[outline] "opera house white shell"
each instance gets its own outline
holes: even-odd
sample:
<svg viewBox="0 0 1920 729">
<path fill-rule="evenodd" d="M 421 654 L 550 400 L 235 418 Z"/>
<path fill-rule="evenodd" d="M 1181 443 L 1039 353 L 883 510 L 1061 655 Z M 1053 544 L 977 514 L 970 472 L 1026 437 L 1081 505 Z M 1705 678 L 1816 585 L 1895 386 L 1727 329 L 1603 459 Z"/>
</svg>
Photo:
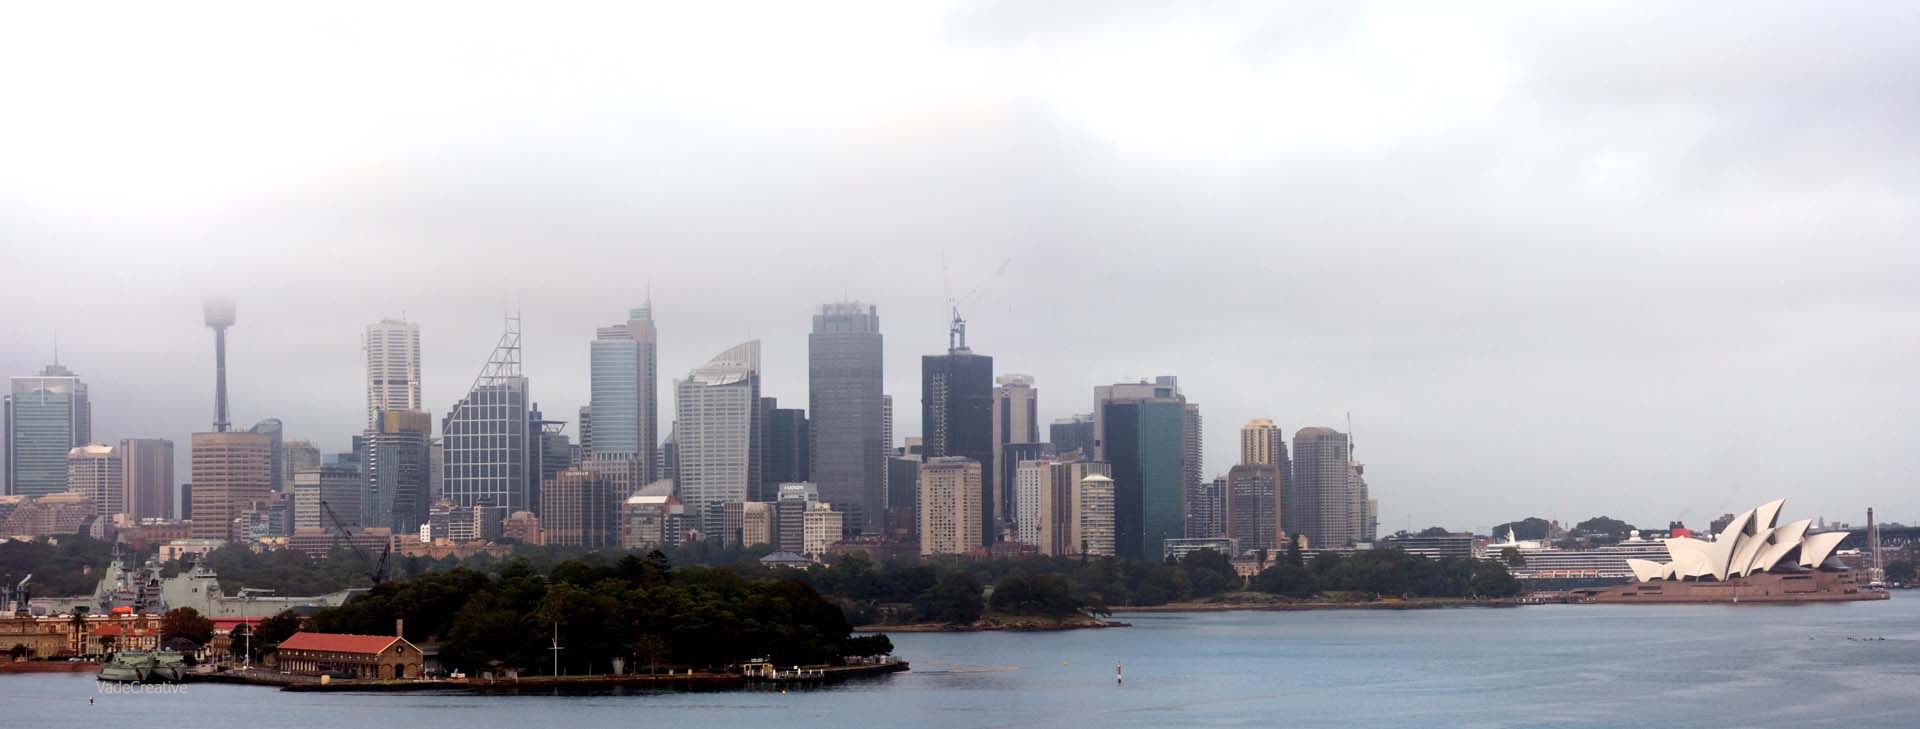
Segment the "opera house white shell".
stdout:
<svg viewBox="0 0 1920 729">
<path fill-rule="evenodd" d="M 1720 581 L 1775 571 L 1796 571 L 1819 568 L 1829 560 L 1848 532 L 1830 532 L 1807 535 L 1811 520 L 1803 519 L 1779 527 L 1776 522 L 1785 500 L 1775 500 L 1737 515 L 1712 542 L 1683 536 L 1664 540 L 1670 559 L 1666 564 L 1642 559 L 1627 559 L 1628 565 L 1640 582 L 1687 579 Z"/>
</svg>

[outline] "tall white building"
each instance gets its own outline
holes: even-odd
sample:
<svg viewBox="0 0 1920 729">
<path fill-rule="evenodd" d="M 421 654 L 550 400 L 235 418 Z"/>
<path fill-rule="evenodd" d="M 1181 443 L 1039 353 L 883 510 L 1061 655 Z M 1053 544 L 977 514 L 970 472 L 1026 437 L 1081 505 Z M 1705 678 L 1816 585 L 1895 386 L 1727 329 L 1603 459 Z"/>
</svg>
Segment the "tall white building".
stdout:
<svg viewBox="0 0 1920 729">
<path fill-rule="evenodd" d="M 1099 474 L 1085 476 L 1080 482 L 1079 499 L 1080 553 L 1092 557 L 1109 557 L 1115 555 L 1115 492 L 1113 479 Z"/>
<path fill-rule="evenodd" d="M 419 327 L 417 323 L 402 320 L 385 319 L 367 326 L 363 346 L 366 356 L 367 398 L 366 431 L 377 430 L 379 413 L 388 410 L 422 411 L 426 409 L 422 400 L 421 383 L 421 353 Z"/>
<path fill-rule="evenodd" d="M 112 447 L 95 443 L 71 449 L 67 458 L 67 483 L 69 492 L 83 495 L 90 499 L 96 516 L 110 516 L 128 511 L 121 455 Z"/>
<path fill-rule="evenodd" d="M 1042 546 L 1043 520 L 1047 513 L 1043 506 L 1049 494 L 1052 478 L 1051 462 L 1044 460 L 1021 460 L 1016 465 L 1014 480 L 1015 500 L 1015 540 L 1021 543 Z M 1042 552 L 1050 554 L 1043 547 Z"/>
<path fill-rule="evenodd" d="M 747 501 L 752 485 L 759 482 L 760 380 L 760 347 L 757 339 L 724 351 L 676 382 L 676 420 L 674 436 L 677 462 L 676 481 L 680 499 L 689 515 L 708 516 L 710 504 Z M 595 408 L 596 446 L 601 434 L 600 412 Z M 717 525 L 705 525 L 709 533 L 716 533 Z"/>
<path fill-rule="evenodd" d="M 803 530 L 802 553 L 817 559 L 826 553 L 829 546 L 842 540 L 844 524 L 844 514 L 835 510 L 831 504 L 816 501 L 807 503 L 803 515 Z"/>
</svg>

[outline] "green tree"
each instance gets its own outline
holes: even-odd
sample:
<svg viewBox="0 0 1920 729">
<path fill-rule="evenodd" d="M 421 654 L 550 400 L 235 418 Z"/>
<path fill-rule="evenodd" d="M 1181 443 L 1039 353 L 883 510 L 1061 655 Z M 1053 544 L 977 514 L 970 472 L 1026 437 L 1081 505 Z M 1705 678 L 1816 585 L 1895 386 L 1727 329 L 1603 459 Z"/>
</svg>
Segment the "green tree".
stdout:
<svg viewBox="0 0 1920 729">
<path fill-rule="evenodd" d="M 1884 567 L 1885 580 L 1909 585 L 1914 581 L 1916 570 L 1915 561 L 1900 559 L 1886 563 Z"/>
<path fill-rule="evenodd" d="M 254 647 L 257 655 L 264 655 L 276 651 L 279 644 L 283 642 L 301 629 L 301 618 L 290 610 L 286 610 L 260 621 L 254 633 Z"/>
<path fill-rule="evenodd" d="M 1059 618 L 1078 613 L 1081 608 L 1081 602 L 1073 597 L 1071 585 L 1065 577 L 1052 574 L 1030 576 L 1022 574 L 1010 574 L 996 582 L 990 605 L 995 612 L 1013 615 L 1054 617 Z"/>
<path fill-rule="evenodd" d="M 914 607 L 915 615 L 922 621 L 955 624 L 973 623 L 979 619 L 984 609 L 981 584 L 969 573 L 957 572 L 946 575 L 933 587 L 915 598 Z"/>
<path fill-rule="evenodd" d="M 160 627 L 161 640 L 165 641 L 177 638 L 189 640 L 199 646 L 204 646 L 211 642 L 213 634 L 213 623 L 189 606 L 168 610 L 162 617 Z"/>
</svg>

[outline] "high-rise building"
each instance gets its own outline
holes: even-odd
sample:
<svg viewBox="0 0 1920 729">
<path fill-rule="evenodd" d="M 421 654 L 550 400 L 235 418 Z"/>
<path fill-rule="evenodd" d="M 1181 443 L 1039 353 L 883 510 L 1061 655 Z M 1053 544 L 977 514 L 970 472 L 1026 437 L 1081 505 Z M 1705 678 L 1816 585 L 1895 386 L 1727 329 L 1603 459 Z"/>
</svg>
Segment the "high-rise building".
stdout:
<svg viewBox="0 0 1920 729">
<path fill-rule="evenodd" d="M 379 414 L 386 411 L 426 411 L 426 406 L 422 398 L 420 333 L 418 323 L 394 319 L 383 319 L 366 327 L 363 343 L 366 362 L 367 410 L 366 430 L 370 432 L 380 428 Z"/>
<path fill-rule="evenodd" d="M 762 398 L 767 437 L 766 450 L 766 466 L 760 482 L 752 496 L 753 501 L 772 501 L 777 495 L 778 483 L 810 482 L 811 450 L 810 422 L 805 410 L 779 408 L 776 398 Z"/>
<path fill-rule="evenodd" d="M 431 502 L 430 485 L 431 461 L 431 415 L 424 411 L 398 410 L 382 410 L 375 429 L 368 434 L 367 493 L 363 504 L 365 525 L 391 528 L 396 534 L 413 533 L 426 519 Z"/>
<path fill-rule="evenodd" d="M 962 533 L 979 535 L 983 546 L 996 532 L 994 480 L 993 407 L 993 363 L 991 357 L 973 353 L 966 345 L 964 322 L 956 311 L 950 331 L 950 346 L 947 354 L 922 356 L 922 434 L 924 455 L 928 458 L 970 458 L 980 466 L 982 492 L 977 499 L 979 527 Z M 927 503 L 922 499 L 922 526 L 927 523 Z"/>
<path fill-rule="evenodd" d="M 1298 503 L 1289 508 L 1283 502 L 1282 507 L 1298 519 L 1298 526 L 1288 532 L 1306 536 L 1309 547 L 1319 549 L 1338 549 L 1362 539 L 1361 526 L 1364 516 L 1364 499 L 1357 494 L 1358 480 L 1352 468 L 1347 434 L 1326 427 L 1305 427 L 1295 433 L 1293 449 L 1293 495 Z"/>
<path fill-rule="evenodd" d="M 1056 453 L 1064 457 L 1076 453 L 1082 460 L 1091 459 L 1095 456 L 1094 441 L 1094 416 L 1089 413 L 1054 420 L 1049 426 L 1048 440 Z"/>
<path fill-rule="evenodd" d="M 284 481 L 274 487 L 281 491 L 290 491 L 293 474 L 301 470 L 318 468 L 322 463 L 322 454 L 316 444 L 307 440 L 283 441 L 281 448 L 281 467 L 279 472 Z"/>
<path fill-rule="evenodd" d="M 784 483 L 779 485 L 773 506 L 774 538 L 772 544 L 776 550 L 798 553 L 804 552 L 805 540 L 806 514 L 810 507 L 820 502 L 818 486 L 812 483 Z"/>
<path fill-rule="evenodd" d="M 1086 536 L 1083 529 L 1087 522 L 1082 513 L 1082 485 L 1085 478 L 1094 475 L 1110 478 L 1111 468 L 1109 464 L 1082 460 L 1059 460 L 1049 464 L 1050 476 L 1046 494 L 1041 503 L 1041 534 L 1039 546 L 1043 554 L 1058 556 L 1081 554 Z M 1109 548 L 1106 554 L 1111 555 L 1112 521 L 1111 487 L 1103 500 L 1105 512 L 1104 532 Z"/>
<path fill-rule="evenodd" d="M 86 496 L 91 502 L 94 516 L 110 517 L 128 511 L 121 455 L 112 447 L 101 444 L 88 444 L 70 450 L 67 461 L 68 469 L 66 480 L 69 492 Z"/>
<path fill-rule="evenodd" d="M 510 512 L 535 509 L 536 487 L 529 483 L 533 451 L 530 441 L 533 430 L 529 382 L 521 371 L 519 318 L 508 317 L 506 329 L 487 362 L 464 398 L 452 406 L 442 421 L 442 497 L 463 507 L 490 506 Z"/>
<path fill-rule="evenodd" d="M 967 457 L 931 457 L 921 465 L 919 484 L 921 555 L 964 554 L 985 544 L 981 531 L 985 524 L 980 519 L 980 502 L 984 494 L 980 483 L 983 470 L 979 462 Z"/>
<path fill-rule="evenodd" d="M 564 432 L 565 422 L 545 419 L 536 402 L 529 416 L 533 431 L 531 435 L 534 452 L 530 462 L 535 472 L 529 475 L 531 484 L 542 484 L 562 470 L 574 466 L 574 448 Z M 629 475 L 623 483 L 631 483 L 635 488 L 648 482 L 643 479 L 647 468 L 636 458 L 626 458 L 616 461 L 625 464 L 623 471 Z"/>
<path fill-rule="evenodd" d="M 122 462 L 128 515 L 136 521 L 144 519 L 175 519 L 175 514 L 173 442 L 168 439 L 123 439 L 118 448 Z"/>
<path fill-rule="evenodd" d="M 1244 465 L 1266 465 L 1281 466 L 1287 463 L 1286 437 L 1284 431 L 1267 418 L 1255 418 L 1240 429 L 1240 463 Z"/>
<path fill-rule="evenodd" d="M 888 535 L 900 537 L 909 537 L 917 534 L 919 523 L 919 472 L 921 464 L 920 456 L 916 454 L 911 456 L 903 455 L 888 459 L 888 502 L 886 516 Z"/>
<path fill-rule="evenodd" d="M 593 449 L 592 444 L 592 425 L 591 406 L 582 406 L 579 410 L 578 416 L 579 420 L 579 447 L 582 453 L 581 460 L 587 460 L 592 458 Z M 659 470 L 658 465 L 659 460 L 656 456 L 656 471 Z"/>
<path fill-rule="evenodd" d="M 271 494 L 271 442 L 268 436 L 256 433 L 229 431 L 195 433 L 191 435 L 191 481 L 190 532 L 193 538 L 233 541 L 241 536 L 234 531 L 234 522 L 245 513 L 264 510 Z"/>
<path fill-rule="evenodd" d="M 1162 556 L 1164 539 L 1184 537 L 1186 529 L 1185 504 L 1199 489 L 1197 466 L 1199 417 L 1196 406 L 1188 404 L 1174 377 L 1162 376 L 1152 382 L 1128 383 L 1096 387 L 1095 402 L 1096 459 L 1111 464 L 1114 489 L 1114 538 L 1117 555 L 1127 559 L 1158 560 Z"/>
<path fill-rule="evenodd" d="M 1089 557 L 1108 557 L 1117 556 L 1116 534 L 1117 518 L 1115 480 L 1103 475 L 1091 474 L 1081 479 L 1079 491 L 1079 553 Z"/>
<path fill-rule="evenodd" d="M 775 519 L 775 504 L 770 501 L 750 501 L 743 504 L 741 546 L 750 547 L 761 545 L 773 546 L 777 537 L 777 523 Z"/>
<path fill-rule="evenodd" d="M 619 546 L 624 549 L 665 549 L 680 545 L 684 509 L 673 491 L 672 482 L 665 480 L 659 480 L 643 487 L 623 501 L 619 507 Z"/>
<path fill-rule="evenodd" d="M 826 554 L 828 547 L 841 540 L 845 529 L 845 515 L 828 503 L 815 502 L 808 504 L 803 514 L 803 535 L 801 553 L 817 558 Z"/>
<path fill-rule="evenodd" d="M 1278 549 L 1284 547 L 1284 540 L 1277 522 L 1279 514 L 1277 499 L 1280 493 L 1281 477 L 1277 466 L 1266 464 L 1243 464 L 1232 467 L 1225 480 L 1226 514 L 1224 536 L 1235 540 L 1242 551 Z"/>
<path fill-rule="evenodd" d="M 852 526 L 861 533 L 879 533 L 885 505 L 886 403 L 883 388 L 883 340 L 876 306 L 853 301 L 824 304 L 813 317 L 809 340 L 809 409 L 813 431 L 812 480 L 820 486 L 823 500 L 856 517 Z"/>
<path fill-rule="evenodd" d="M 1014 501 L 1015 527 L 1013 531 L 1013 541 L 1042 547 L 1043 518 L 1046 513 L 1042 506 L 1052 482 L 1051 471 L 1051 461 L 1045 460 L 1022 459 L 1017 461 L 1013 478 L 1015 497 Z M 1043 549 L 1042 553 L 1050 553 Z"/>
<path fill-rule="evenodd" d="M 1018 462 L 1023 457 L 1034 457 L 1017 455 L 1010 458 L 1006 452 L 1008 444 L 1038 444 L 1043 442 L 1039 430 L 1037 414 L 1037 389 L 1031 376 L 1022 374 L 1007 374 L 996 378 L 992 396 L 992 434 L 995 493 L 994 510 L 1002 530 L 1010 529 L 1018 522 L 1015 477 Z"/>
<path fill-rule="evenodd" d="M 79 377 L 56 361 L 37 375 L 10 378 L 10 389 L 4 401 L 4 434 L 5 495 L 41 496 L 66 491 L 67 453 L 91 441 L 91 406 L 86 385 Z"/>
<path fill-rule="evenodd" d="M 590 348 L 591 382 L 591 409 L 593 420 L 592 459 L 629 459 L 639 462 L 643 484 L 655 480 L 655 450 L 658 446 L 657 333 L 651 317 L 651 301 L 631 310 L 627 322 L 599 328 Z"/>
<path fill-rule="evenodd" d="M 618 496 L 616 486 L 602 475 L 586 469 L 568 469 L 560 472 L 545 484 L 541 491 L 540 525 L 546 545 L 602 548 L 617 544 L 617 506 L 626 500 Z"/>
<path fill-rule="evenodd" d="M 760 392 L 760 342 L 753 340 L 724 351 L 676 382 L 676 420 L 674 428 L 677 452 L 676 489 L 688 513 L 700 516 L 704 532 L 711 534 L 726 530 L 724 524 L 707 524 L 713 504 L 746 501 L 761 477 L 762 435 Z"/>
<path fill-rule="evenodd" d="M 1354 501 L 1354 512 L 1357 516 L 1357 522 L 1354 527 L 1356 534 L 1356 541 L 1372 543 L 1377 539 L 1378 513 L 1378 501 L 1372 498 L 1364 475 L 1365 463 L 1352 463 L 1351 478 L 1353 483 L 1350 488 Z"/>
<path fill-rule="evenodd" d="M 290 481 L 291 474 L 283 470 L 285 465 L 283 436 L 284 426 L 282 421 L 276 418 L 270 418 L 260 421 L 250 428 L 250 432 L 265 435 L 270 439 L 270 456 L 271 460 L 270 479 L 274 490 L 284 490 Z"/>
<path fill-rule="evenodd" d="M 1187 501 L 1186 537 L 1190 539 L 1218 538 L 1227 535 L 1229 478 L 1222 476 L 1202 484 L 1200 489 Z"/>
<path fill-rule="evenodd" d="M 340 529 L 355 529 L 369 525 L 362 520 L 366 487 L 359 470 L 352 466 L 335 464 L 299 471 L 293 474 L 292 494 L 293 502 L 293 527 L 296 532 L 301 530 L 334 532 Z"/>
</svg>

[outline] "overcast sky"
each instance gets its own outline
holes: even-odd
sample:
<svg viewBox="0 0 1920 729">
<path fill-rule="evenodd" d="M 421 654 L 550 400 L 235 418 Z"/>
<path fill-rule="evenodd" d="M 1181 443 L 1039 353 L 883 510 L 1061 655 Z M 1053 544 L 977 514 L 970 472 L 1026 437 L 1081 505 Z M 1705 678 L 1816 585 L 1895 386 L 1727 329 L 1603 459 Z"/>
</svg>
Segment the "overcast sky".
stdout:
<svg viewBox="0 0 1920 729">
<path fill-rule="evenodd" d="M 765 393 L 804 407 L 808 318 L 817 304 L 849 296 L 879 305 L 898 436 L 918 434 L 918 357 L 945 350 L 947 296 L 963 299 L 973 349 L 1037 380 L 1043 421 L 1090 409 L 1093 385 L 1174 373 L 1205 415 L 1208 475 L 1234 463 L 1240 424 L 1269 416 L 1287 430 L 1352 421 L 1385 531 L 1436 524 L 1472 529 L 1531 514 L 1571 521 L 1603 513 L 1653 527 L 1788 498 L 1787 517 L 1920 519 L 1920 239 L 1920 5 L 1723 3 L 1476 6 L 1166 2 L 657 4 L 645 8 L 458 4 L 29 4 L 9 9 L 0 45 L 0 369 L 27 375 L 48 362 L 57 330 L 62 360 L 91 383 L 97 440 L 159 435 L 179 442 L 211 422 L 212 347 L 199 304 L 216 291 L 239 302 L 230 355 L 234 422 L 282 417 L 289 436 L 343 451 L 365 416 L 360 334 L 367 322 L 404 313 L 423 327 L 426 398 L 438 417 L 466 390 L 511 309 L 525 314 L 526 374 L 548 416 L 570 420 L 587 397 L 588 339 L 651 292 L 661 336 L 662 429 L 671 417 L 671 379 L 749 336 L 764 341 Z"/>
</svg>

